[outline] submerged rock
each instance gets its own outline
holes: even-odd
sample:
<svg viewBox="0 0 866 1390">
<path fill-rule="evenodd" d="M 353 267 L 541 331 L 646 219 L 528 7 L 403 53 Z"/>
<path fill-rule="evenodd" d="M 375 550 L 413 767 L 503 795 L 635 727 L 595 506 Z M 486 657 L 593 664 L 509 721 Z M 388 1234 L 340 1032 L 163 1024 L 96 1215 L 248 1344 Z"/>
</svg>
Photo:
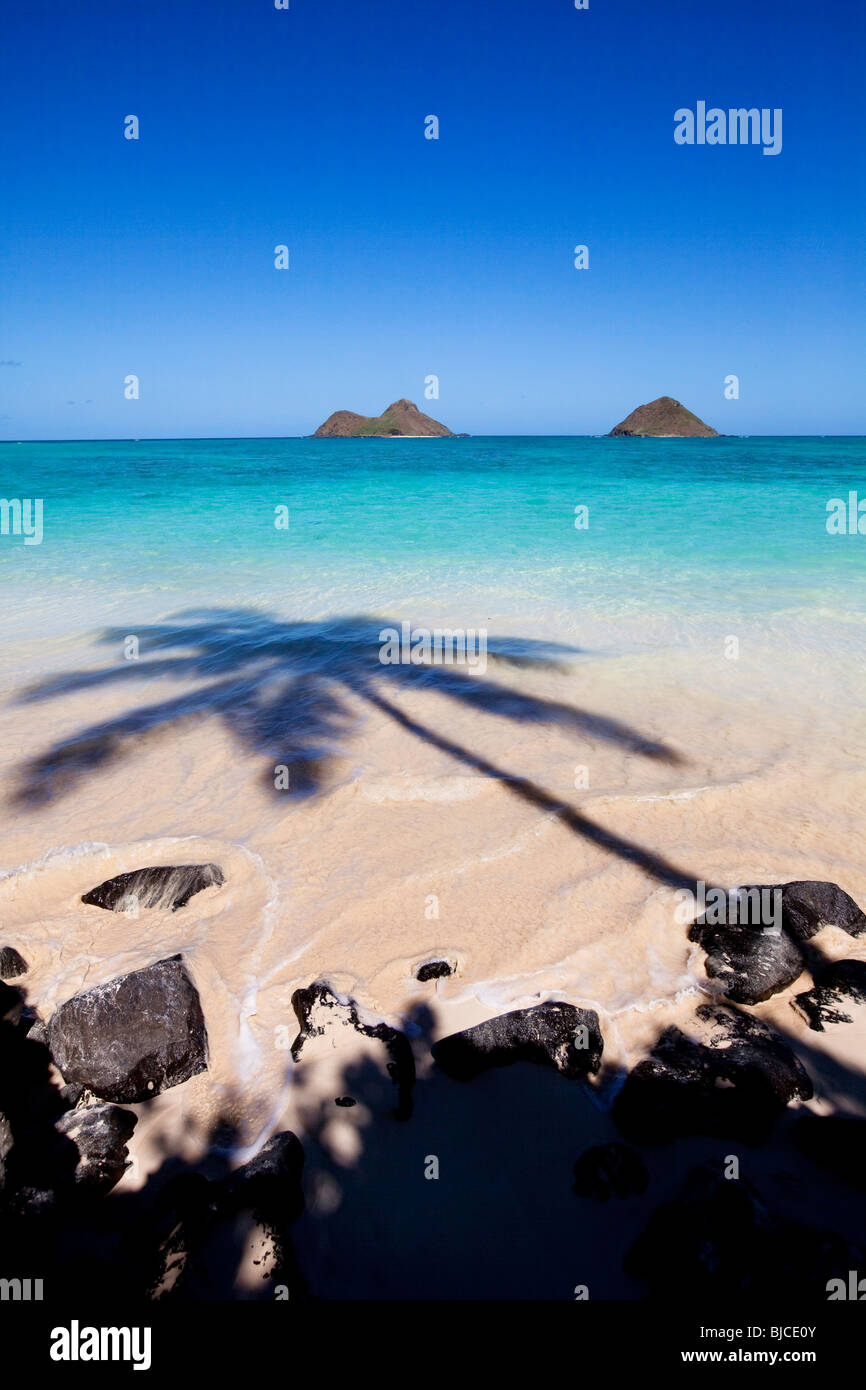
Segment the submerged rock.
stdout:
<svg viewBox="0 0 866 1390">
<path fill-rule="evenodd" d="M 92 1107 L 70 1110 L 55 1123 L 55 1129 L 73 1143 L 79 1154 L 79 1160 L 73 1174 L 74 1182 L 96 1193 L 108 1192 L 121 1179 L 127 1166 L 127 1143 L 137 1123 L 136 1115 L 115 1105 L 101 1104 Z"/>
<path fill-rule="evenodd" d="M 122 1103 L 141 1102 L 207 1069 L 207 1034 L 198 995 L 179 954 L 87 990 L 66 1001 L 54 1012 L 48 1027 L 48 1042 L 53 1057 L 66 1082 L 79 1082 L 101 1099 Z"/>
<path fill-rule="evenodd" d="M 445 959 L 436 958 L 419 965 L 415 972 L 415 978 L 420 982 L 427 982 L 434 979 L 450 976 L 455 973 L 456 967 L 453 963 Z"/>
<path fill-rule="evenodd" d="M 400 1119 L 408 1119 L 412 1113 L 412 1092 L 416 1077 L 414 1057 L 406 1035 L 386 1023 L 368 1024 L 361 1021 L 356 1000 L 342 999 L 323 981 L 316 981 L 311 986 L 296 990 L 291 1001 L 300 1025 L 300 1030 L 291 1046 L 291 1054 L 294 1062 L 299 1062 L 305 1045 L 309 1039 L 323 1035 L 330 1027 L 342 1025 L 353 1029 L 362 1036 L 380 1041 L 384 1044 L 388 1058 L 387 1071 L 397 1090 L 396 1116 Z"/>
<path fill-rule="evenodd" d="M 805 969 L 803 953 L 784 931 L 774 932 L 761 927 L 713 925 L 701 920 L 693 925 L 689 932 L 689 939 L 698 942 L 706 952 L 705 968 L 708 978 L 719 980 L 728 999 L 735 1003 L 754 1004 L 767 999 L 791 985 Z"/>
<path fill-rule="evenodd" d="M 439 1067 L 450 1076 L 459 1080 L 470 1080 L 488 1069 L 528 1061 L 554 1067 L 568 1079 L 580 1079 L 598 1071 L 603 1051 L 603 1041 L 596 1012 L 557 1001 L 548 1001 L 532 1007 L 509 1012 L 444 1038 L 432 1046 L 432 1054 Z"/>
<path fill-rule="evenodd" d="M 125 873 L 106 881 L 82 896 L 81 902 L 117 912 L 135 913 L 141 909 L 170 908 L 174 911 L 187 905 L 192 896 L 210 886 L 223 884 L 225 880 L 221 868 L 215 863 L 199 865 L 159 866 L 145 868 Z"/>
<path fill-rule="evenodd" d="M 678 1198 L 655 1211 L 624 1259 L 625 1273 L 648 1284 L 651 1293 L 669 1300 L 673 1289 L 686 1290 L 692 1298 L 717 1296 L 726 1304 L 734 1294 L 771 1300 L 825 1299 L 828 1279 L 845 1276 L 863 1254 L 834 1232 L 775 1218 L 748 1178 L 725 1179 L 722 1164 L 710 1162 L 690 1173 Z"/>
<path fill-rule="evenodd" d="M 815 982 L 812 989 L 797 995 L 790 1003 L 805 1019 L 813 1031 L 823 1031 L 826 1024 L 853 1022 L 852 1016 L 838 1007 L 848 1001 L 859 1003 L 866 1003 L 866 962 L 855 959 L 850 959 L 832 963 L 813 975 Z"/>
<path fill-rule="evenodd" d="M 623 1199 L 633 1195 L 639 1195 L 646 1191 L 649 1180 L 649 1173 L 643 1160 L 635 1150 L 620 1142 L 613 1142 L 588 1148 L 574 1166 L 573 1192 L 579 1196 L 607 1202 L 611 1194 Z"/>
<path fill-rule="evenodd" d="M 26 973 L 29 968 L 27 963 L 16 949 L 10 946 L 2 946 L 0 950 L 0 980 L 6 980 L 16 978 Z"/>
<path fill-rule="evenodd" d="M 782 1110 L 794 1099 L 809 1100 L 814 1090 L 805 1069 L 780 1036 L 754 1017 L 703 1005 L 695 1012 L 698 1022 L 710 1028 L 705 1041 L 694 1041 L 673 1025 L 663 1031 L 649 1058 L 638 1064 L 629 1074 L 613 1105 L 612 1115 L 619 1129 L 636 1143 L 665 1143 L 679 1136 L 700 1133 L 737 1136 L 754 1143 L 765 1139 Z"/>
</svg>

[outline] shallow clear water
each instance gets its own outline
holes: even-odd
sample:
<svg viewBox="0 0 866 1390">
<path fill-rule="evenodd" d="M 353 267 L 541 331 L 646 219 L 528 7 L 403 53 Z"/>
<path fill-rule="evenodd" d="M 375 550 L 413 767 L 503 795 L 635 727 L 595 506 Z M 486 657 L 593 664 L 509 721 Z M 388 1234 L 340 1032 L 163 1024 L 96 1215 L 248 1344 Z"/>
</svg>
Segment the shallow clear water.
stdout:
<svg viewBox="0 0 866 1390">
<path fill-rule="evenodd" d="M 866 498 L 866 440 L 859 438 L 723 438 L 709 441 L 494 437 L 444 440 L 267 440 L 127 441 L 0 444 L 0 497 L 44 499 L 43 544 L 25 546 L 20 536 L 0 535 L 0 570 L 8 623 L 45 634 L 106 619 L 134 621 L 176 611 L 180 604 L 238 604 L 306 618 L 364 611 L 423 619 L 445 612 L 467 625 L 511 621 L 555 632 L 586 621 L 597 641 L 614 622 L 617 640 L 653 638 L 651 624 L 783 618 L 857 625 L 866 613 L 866 536 L 829 536 L 826 503 L 857 489 Z M 575 506 L 589 508 L 588 529 L 575 529 Z M 289 508 L 289 530 L 275 527 L 278 506 Z"/>
</svg>

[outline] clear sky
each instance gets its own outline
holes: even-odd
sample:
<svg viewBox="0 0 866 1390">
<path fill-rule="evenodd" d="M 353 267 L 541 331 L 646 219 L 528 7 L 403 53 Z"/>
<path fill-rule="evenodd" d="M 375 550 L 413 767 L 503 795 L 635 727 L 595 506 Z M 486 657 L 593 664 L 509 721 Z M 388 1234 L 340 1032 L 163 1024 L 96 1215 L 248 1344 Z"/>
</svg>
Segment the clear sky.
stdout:
<svg viewBox="0 0 866 1390">
<path fill-rule="evenodd" d="M 866 433 L 864 183 L 866 25 L 860 0 L 594 0 L 579 12 L 571 0 L 292 0 L 286 12 L 267 0 L 28 0 L 3 16 L 0 309 L 0 437 L 9 439 L 309 434 L 334 408 L 374 413 L 404 395 L 455 429 L 475 433 L 603 433 L 641 402 L 670 393 L 725 433 Z M 697 103 L 783 109 L 783 151 L 771 157 L 755 146 L 677 146 L 673 112 Z M 140 140 L 124 139 L 124 117 L 139 116 Z M 290 269 L 274 269 L 274 246 L 289 246 Z M 575 245 L 589 246 L 589 270 L 574 269 Z M 424 400 L 427 375 L 440 377 L 440 399 Z M 140 377 L 140 399 L 123 398 L 127 375 Z M 439 116 L 439 141 L 425 139 L 425 116 Z M 739 400 L 724 399 L 727 375 L 739 376 Z"/>
</svg>

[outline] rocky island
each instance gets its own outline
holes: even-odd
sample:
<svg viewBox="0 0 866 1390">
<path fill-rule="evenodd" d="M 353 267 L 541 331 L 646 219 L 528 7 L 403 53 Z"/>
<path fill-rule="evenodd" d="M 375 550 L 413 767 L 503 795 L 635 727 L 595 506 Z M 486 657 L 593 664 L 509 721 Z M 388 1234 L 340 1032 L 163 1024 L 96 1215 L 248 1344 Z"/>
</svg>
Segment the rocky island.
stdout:
<svg viewBox="0 0 866 1390">
<path fill-rule="evenodd" d="M 343 410 L 334 412 L 315 432 L 311 438 L 353 437 L 453 437 L 453 432 L 444 425 L 421 412 L 413 402 L 404 398 L 392 403 L 379 417 L 366 417 L 351 411 Z"/>
<path fill-rule="evenodd" d="M 709 426 L 672 397 L 664 396 L 637 408 L 610 431 L 609 437 L 718 437 L 718 431 Z"/>
</svg>

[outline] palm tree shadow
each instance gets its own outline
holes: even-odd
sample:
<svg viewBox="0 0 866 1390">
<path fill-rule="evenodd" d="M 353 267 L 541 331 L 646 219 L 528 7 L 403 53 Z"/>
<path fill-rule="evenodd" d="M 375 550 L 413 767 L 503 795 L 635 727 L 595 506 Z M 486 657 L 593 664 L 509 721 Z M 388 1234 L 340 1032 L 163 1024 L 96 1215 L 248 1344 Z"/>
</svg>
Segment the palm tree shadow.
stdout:
<svg viewBox="0 0 866 1390">
<path fill-rule="evenodd" d="M 94 671 L 74 671 L 33 685 L 16 697 L 19 704 L 37 704 L 65 694 L 169 679 L 185 682 L 182 692 L 82 728 L 24 765 L 10 802 L 17 807 L 38 807 L 68 793 L 80 780 L 117 762 L 135 743 L 173 727 L 217 717 L 244 749 L 269 760 L 263 783 L 280 798 L 288 794 L 275 783 L 274 765 L 284 768 L 289 797 L 307 797 L 323 790 L 329 763 L 345 745 L 357 719 L 349 699 L 379 710 L 421 742 L 440 749 L 462 765 L 502 782 L 513 795 L 560 819 L 572 831 L 617 856 L 636 862 L 660 881 L 682 888 L 696 881 L 659 856 L 609 832 L 531 780 L 508 771 L 407 714 L 390 698 L 390 692 L 424 690 L 497 719 L 524 724 L 558 725 L 584 738 L 613 744 L 629 753 L 672 766 L 684 761 L 674 749 L 619 720 L 555 700 L 533 696 L 492 680 L 477 660 L 463 666 L 438 662 L 382 663 L 382 629 L 401 625 L 361 615 L 340 616 L 320 622 L 283 620 L 253 609 L 207 609 L 182 612 L 172 621 L 147 627 L 136 634 L 136 659 L 120 661 Z M 488 641 L 486 656 L 493 666 L 562 669 L 580 648 L 516 638 Z M 103 632 L 100 643 L 122 650 L 130 635 L 117 627 Z"/>
</svg>

